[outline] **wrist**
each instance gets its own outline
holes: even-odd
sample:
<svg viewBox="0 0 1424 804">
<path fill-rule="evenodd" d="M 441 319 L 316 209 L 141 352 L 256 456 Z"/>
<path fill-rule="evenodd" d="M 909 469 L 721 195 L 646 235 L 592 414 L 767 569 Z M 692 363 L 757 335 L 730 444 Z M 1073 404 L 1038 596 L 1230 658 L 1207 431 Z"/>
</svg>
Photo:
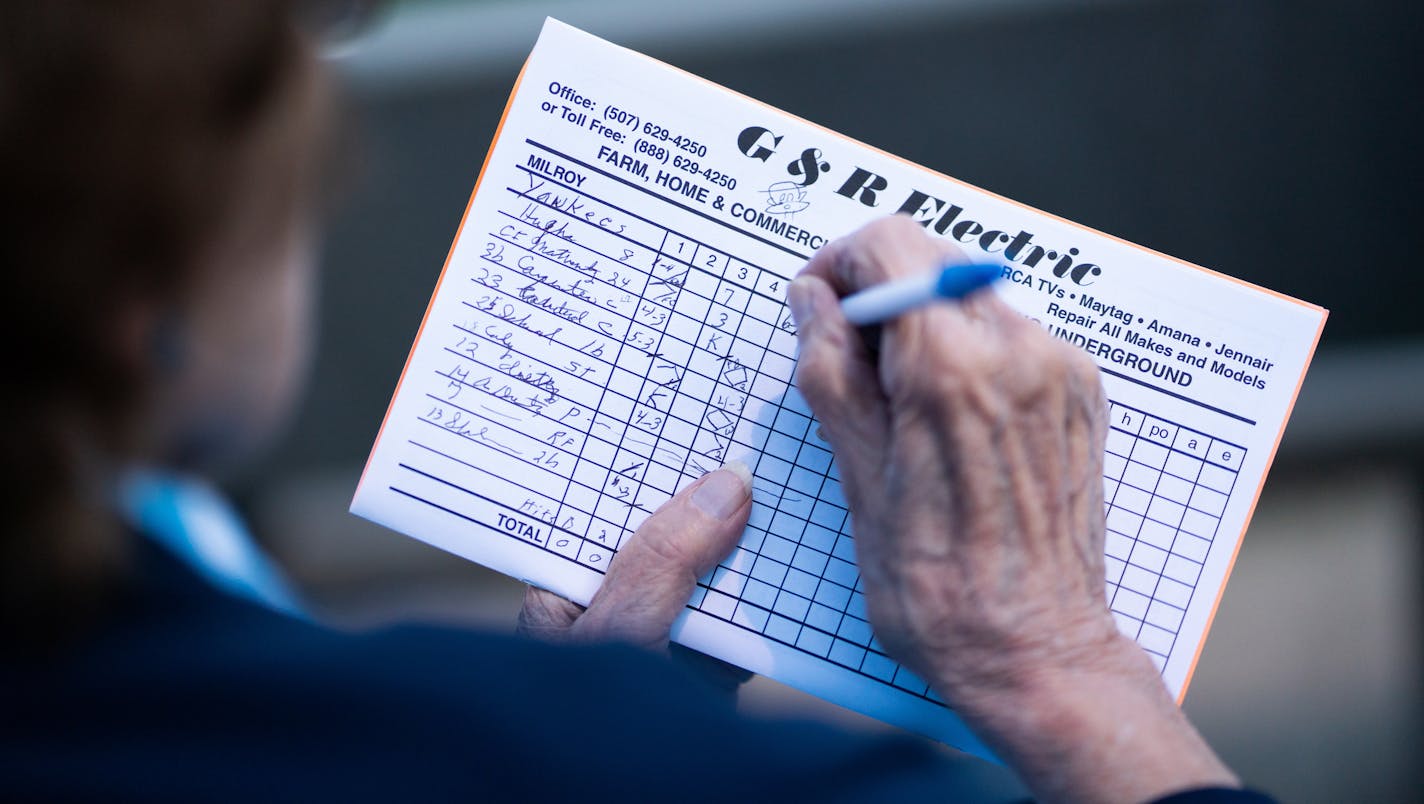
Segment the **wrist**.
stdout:
<svg viewBox="0 0 1424 804">
<path fill-rule="evenodd" d="M 1043 687 L 1064 677 L 1084 677 L 1155 672 L 1141 650 L 1119 632 L 1107 608 L 1087 607 L 1076 615 L 1057 610 L 1052 617 L 1018 619 L 1000 624 L 984 623 L 974 632 L 927 656 L 931 683 L 956 707 L 974 710 L 980 700 L 991 706 L 1001 699 L 1017 700 L 1041 695 Z"/>
<path fill-rule="evenodd" d="M 977 733 L 1023 776 L 1037 796 L 1045 800 L 1102 800 L 1147 801 L 1181 790 L 1207 786 L 1237 787 L 1240 781 L 1222 764 L 1171 699 L 1155 667 L 1137 645 L 1114 630 L 1112 638 L 1096 643 L 1094 655 L 1065 657 L 1064 661 L 1036 664 L 1005 673 L 994 683 L 963 690 L 954 703 L 957 710 Z"/>
</svg>

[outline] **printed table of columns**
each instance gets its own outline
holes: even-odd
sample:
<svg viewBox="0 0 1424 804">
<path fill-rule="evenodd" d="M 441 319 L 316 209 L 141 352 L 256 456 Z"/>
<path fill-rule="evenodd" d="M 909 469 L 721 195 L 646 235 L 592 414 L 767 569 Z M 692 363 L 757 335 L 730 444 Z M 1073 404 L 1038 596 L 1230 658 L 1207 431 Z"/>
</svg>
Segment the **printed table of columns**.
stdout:
<svg viewBox="0 0 1424 804">
<path fill-rule="evenodd" d="M 447 276 L 462 309 L 443 332 L 424 333 L 444 345 L 420 420 L 392 491 L 456 518 L 476 522 L 600 573 L 644 519 L 681 488 L 731 458 L 747 459 L 756 477 L 751 522 L 737 549 L 697 587 L 690 605 L 699 611 L 932 701 L 935 693 L 883 653 L 867 622 L 845 502 L 832 458 L 792 380 L 796 340 L 784 301 L 785 285 L 804 258 L 747 230 L 742 250 L 714 248 L 683 231 L 697 211 L 529 140 L 524 162 L 504 172 L 497 214 L 480 219 L 478 259 Z M 1120 626 L 1163 665 L 1245 450 L 1128 407 L 1114 404 L 1106 465 L 1108 598 Z M 582 179 L 575 184 L 558 164 L 576 164 Z"/>
</svg>

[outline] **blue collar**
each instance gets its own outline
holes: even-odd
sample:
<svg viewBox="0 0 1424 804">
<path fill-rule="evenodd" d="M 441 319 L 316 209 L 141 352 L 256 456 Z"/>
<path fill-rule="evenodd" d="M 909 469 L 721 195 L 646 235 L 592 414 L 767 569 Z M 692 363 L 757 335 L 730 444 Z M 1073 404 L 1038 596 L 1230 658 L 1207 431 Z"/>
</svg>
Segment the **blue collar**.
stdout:
<svg viewBox="0 0 1424 804">
<path fill-rule="evenodd" d="M 168 550 L 219 590 L 291 616 L 306 619 L 305 609 L 280 570 L 254 542 L 240 517 L 222 494 L 200 478 L 138 467 L 123 474 L 118 485 L 118 509 L 128 524 Z"/>
</svg>

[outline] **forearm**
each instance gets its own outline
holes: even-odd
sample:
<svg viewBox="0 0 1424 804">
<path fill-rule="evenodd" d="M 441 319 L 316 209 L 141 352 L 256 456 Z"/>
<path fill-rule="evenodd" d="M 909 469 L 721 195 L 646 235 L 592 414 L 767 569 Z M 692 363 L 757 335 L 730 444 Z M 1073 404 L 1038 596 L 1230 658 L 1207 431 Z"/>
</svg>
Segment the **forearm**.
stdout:
<svg viewBox="0 0 1424 804">
<path fill-rule="evenodd" d="M 1019 673 L 981 690 L 961 691 L 956 697 L 960 712 L 977 732 L 1015 768 L 1040 800 L 1142 802 L 1194 787 L 1239 787 L 1239 780 L 1217 757 L 1170 698 L 1156 670 L 1138 646 L 1121 637 L 1089 666 L 1051 667 Z"/>
</svg>

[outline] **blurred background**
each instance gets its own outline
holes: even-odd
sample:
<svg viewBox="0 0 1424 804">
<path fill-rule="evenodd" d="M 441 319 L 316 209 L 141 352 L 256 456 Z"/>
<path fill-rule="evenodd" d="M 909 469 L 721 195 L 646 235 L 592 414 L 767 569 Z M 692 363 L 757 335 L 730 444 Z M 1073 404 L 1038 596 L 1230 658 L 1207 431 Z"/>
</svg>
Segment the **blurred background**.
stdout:
<svg viewBox="0 0 1424 804">
<path fill-rule="evenodd" d="M 1420 682 L 1424 516 L 1424 318 L 1417 311 L 1424 294 L 1424 158 L 1421 154 L 1424 5 L 1405 2 L 1281 0 L 736 0 L 679 4 L 656 0 L 411 0 L 382 7 L 330 51 L 349 103 L 353 172 L 326 244 L 321 340 L 313 384 L 284 445 L 233 483 L 257 530 L 329 618 L 357 628 L 418 617 L 509 630 L 522 593 L 517 583 L 346 514 L 347 505 L 519 67 L 547 14 L 927 166 L 1084 224 L 1330 308 L 1325 334 L 1239 558 L 1184 707 L 1214 746 L 1252 783 L 1296 801 L 1413 800 L 1424 787 L 1424 702 Z M 835 719 L 856 728 L 886 728 L 760 678 L 743 693 L 743 708 Z"/>
</svg>

